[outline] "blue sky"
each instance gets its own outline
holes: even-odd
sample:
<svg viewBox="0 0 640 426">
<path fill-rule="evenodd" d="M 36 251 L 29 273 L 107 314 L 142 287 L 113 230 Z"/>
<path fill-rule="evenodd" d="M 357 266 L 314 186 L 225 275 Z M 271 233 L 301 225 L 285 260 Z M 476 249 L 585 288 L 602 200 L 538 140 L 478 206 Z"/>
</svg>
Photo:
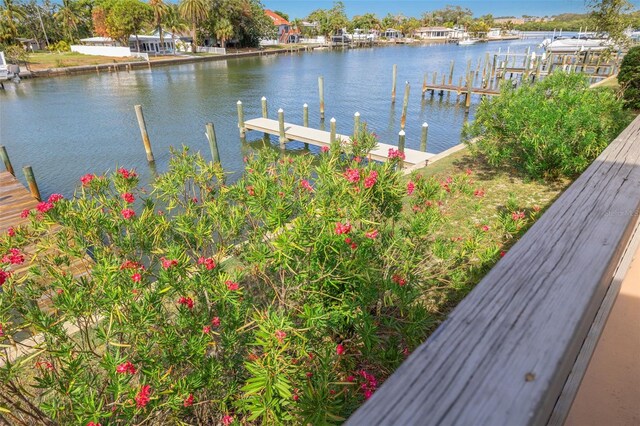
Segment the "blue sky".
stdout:
<svg viewBox="0 0 640 426">
<path fill-rule="evenodd" d="M 390 12 L 391 14 L 402 13 L 407 16 L 414 16 L 419 17 L 423 12 L 441 8 L 448 4 L 457 5 L 470 8 L 477 17 L 489 13 L 495 16 L 511 16 L 532 15 L 538 16 L 553 15 L 566 12 L 583 13 L 587 11 L 585 0 L 500 0 L 496 1 L 476 0 L 459 1 L 451 0 L 431 0 L 427 1 L 411 0 L 344 0 L 347 14 L 350 17 L 368 12 L 374 12 L 380 18 Z M 306 16 L 312 11 L 319 8 L 327 9 L 332 7 L 334 0 L 262 0 L 266 8 L 281 11 L 289 14 L 290 18 L 302 18 Z M 640 0 L 631 1 L 635 8 L 640 8 Z"/>
</svg>

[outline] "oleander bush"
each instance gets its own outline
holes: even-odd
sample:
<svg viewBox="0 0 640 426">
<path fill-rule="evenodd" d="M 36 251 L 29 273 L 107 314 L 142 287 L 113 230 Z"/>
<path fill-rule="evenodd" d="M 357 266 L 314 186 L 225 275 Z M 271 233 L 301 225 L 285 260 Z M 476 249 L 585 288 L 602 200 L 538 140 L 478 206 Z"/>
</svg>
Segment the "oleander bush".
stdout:
<svg viewBox="0 0 640 426">
<path fill-rule="evenodd" d="M 586 76 L 576 73 L 556 72 L 535 84 L 523 84 L 516 88 L 509 84 L 503 85 L 499 96 L 483 100 L 478 108 L 475 119 L 465 130 L 468 139 L 479 138 L 475 145 L 471 145 L 475 152 L 481 154 L 493 167 L 509 167 L 530 178 L 553 178 L 564 177 L 573 178 L 582 173 L 629 122 L 629 118 L 615 92 L 608 88 L 590 89 Z"/>
<path fill-rule="evenodd" d="M 636 110 L 640 109 L 640 46 L 635 46 L 629 50 L 623 59 L 620 68 L 617 78 L 620 85 L 623 91 L 623 95 L 625 106 Z"/>
<path fill-rule="evenodd" d="M 395 168 L 403 155 L 394 151 L 393 160 L 384 164 L 366 161 L 366 151 L 376 143 L 373 135 L 366 133 L 348 156 L 336 145 L 317 156 L 287 157 L 268 151 L 247 158 L 244 177 L 228 185 L 222 168 L 184 150 L 173 154 L 169 169 L 147 188 L 141 187 L 135 171 L 122 168 L 108 175 L 85 175 L 72 200 L 56 194 L 23 215 L 30 218 L 30 225 L 10 230 L 0 238 L 0 420 L 19 425 L 47 424 L 116 425 L 143 424 L 337 424 L 354 411 L 436 326 L 446 311 L 499 259 L 503 242 L 525 229 L 537 213 L 512 204 L 505 213 L 448 233 L 447 216 L 457 203 L 480 205 L 485 193 L 474 183 L 472 171 L 443 179 L 414 176 L 408 181 Z M 24 350 L 19 357 L 10 356 L 15 349 Z"/>
</svg>

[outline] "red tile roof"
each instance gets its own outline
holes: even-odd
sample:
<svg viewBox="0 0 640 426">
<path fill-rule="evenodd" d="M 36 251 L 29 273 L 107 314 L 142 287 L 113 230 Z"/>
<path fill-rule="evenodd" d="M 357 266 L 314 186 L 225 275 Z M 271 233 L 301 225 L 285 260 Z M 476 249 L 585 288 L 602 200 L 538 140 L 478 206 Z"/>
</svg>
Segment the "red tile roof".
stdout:
<svg viewBox="0 0 640 426">
<path fill-rule="evenodd" d="M 265 10 L 265 14 L 272 19 L 273 23 L 277 26 L 284 25 L 290 25 L 290 23 L 285 19 L 279 15 L 270 10 L 266 9 Z"/>
</svg>

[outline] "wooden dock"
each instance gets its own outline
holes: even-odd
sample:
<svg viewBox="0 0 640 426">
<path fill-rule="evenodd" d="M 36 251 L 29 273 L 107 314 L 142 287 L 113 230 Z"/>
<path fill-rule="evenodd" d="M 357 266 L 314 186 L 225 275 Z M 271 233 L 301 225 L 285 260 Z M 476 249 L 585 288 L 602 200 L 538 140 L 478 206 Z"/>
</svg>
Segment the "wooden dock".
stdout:
<svg viewBox="0 0 640 426">
<path fill-rule="evenodd" d="M 288 141 L 298 141 L 321 147 L 330 147 L 331 132 L 329 132 L 293 124 L 285 123 L 285 136 Z M 275 120 L 263 118 L 256 118 L 244 121 L 244 126 L 246 130 L 253 130 L 273 135 L 279 136 L 279 122 Z M 404 149 L 405 158 L 404 163 L 409 166 L 420 165 L 426 166 L 428 161 L 434 154 L 411 149 Z M 389 160 L 389 149 L 395 150 L 399 147 L 392 145 L 380 143 L 369 153 L 371 159 L 384 162 Z M 345 135 L 335 134 L 336 140 L 341 140 L 343 145 L 351 145 L 351 138 Z"/>
<path fill-rule="evenodd" d="M 10 173 L 3 170 L 0 174 L 0 234 L 4 234 L 9 227 L 15 227 L 28 222 L 28 218 L 21 218 L 22 211 L 26 209 L 32 209 L 36 207 L 38 202 L 22 184 Z"/>
</svg>

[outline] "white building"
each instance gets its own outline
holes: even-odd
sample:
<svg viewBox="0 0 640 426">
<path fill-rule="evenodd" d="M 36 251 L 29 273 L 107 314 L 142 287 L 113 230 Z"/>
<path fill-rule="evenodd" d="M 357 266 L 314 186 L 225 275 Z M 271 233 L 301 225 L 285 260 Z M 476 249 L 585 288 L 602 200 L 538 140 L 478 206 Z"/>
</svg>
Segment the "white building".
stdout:
<svg viewBox="0 0 640 426">
<path fill-rule="evenodd" d="M 418 38 L 428 40 L 446 40 L 452 37 L 454 30 L 450 28 L 435 26 L 437 27 L 424 27 L 418 28 L 415 32 L 415 36 Z"/>
</svg>

